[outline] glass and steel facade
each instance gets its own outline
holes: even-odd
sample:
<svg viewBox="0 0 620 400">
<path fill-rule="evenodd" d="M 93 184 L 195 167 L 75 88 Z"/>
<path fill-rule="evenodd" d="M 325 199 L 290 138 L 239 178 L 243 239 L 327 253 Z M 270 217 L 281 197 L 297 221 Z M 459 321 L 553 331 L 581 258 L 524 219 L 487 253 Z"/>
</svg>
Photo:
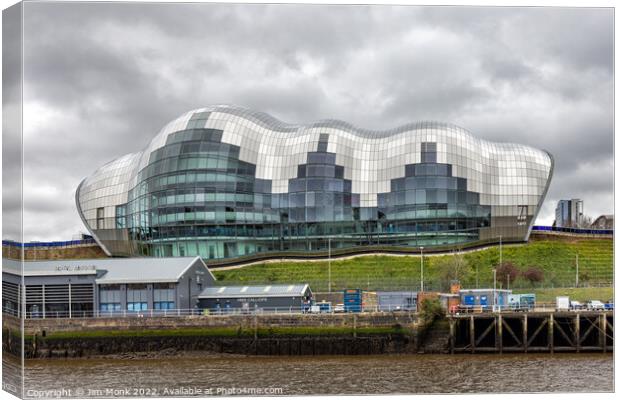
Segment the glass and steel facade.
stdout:
<svg viewBox="0 0 620 400">
<path fill-rule="evenodd" d="M 353 249 L 369 246 L 400 248 L 447 246 L 459 247 L 477 243 L 526 240 L 547 190 L 553 170 L 553 159 L 547 152 L 523 145 L 484 141 L 454 125 L 435 122 L 420 122 L 385 131 L 363 130 L 341 121 L 326 120 L 306 125 L 286 124 L 266 114 L 232 106 L 215 106 L 188 112 L 165 126 L 143 151 L 127 155 L 103 166 L 79 185 L 76 195 L 77 209 L 92 235 L 109 255 L 186 256 L 198 255 L 210 259 L 226 259 L 270 253 L 294 252 L 309 253 L 326 250 L 329 240 L 332 249 Z"/>
</svg>

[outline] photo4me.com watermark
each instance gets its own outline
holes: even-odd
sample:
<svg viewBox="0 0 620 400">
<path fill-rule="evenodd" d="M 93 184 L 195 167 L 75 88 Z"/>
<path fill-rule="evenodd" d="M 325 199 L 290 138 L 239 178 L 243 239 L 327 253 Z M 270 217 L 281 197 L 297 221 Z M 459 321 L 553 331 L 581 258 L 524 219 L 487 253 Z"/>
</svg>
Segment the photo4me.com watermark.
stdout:
<svg viewBox="0 0 620 400">
<path fill-rule="evenodd" d="M 63 388 L 59 389 L 27 389 L 25 392 L 25 398 L 78 398 L 101 397 L 162 397 L 171 396 L 175 397 L 196 396 L 208 396 L 212 395 L 223 396 L 239 395 L 243 396 L 264 395 L 284 395 L 283 387 L 211 387 L 189 386 L 175 386 L 173 387 L 132 387 L 110 388 L 83 388 L 67 389 Z"/>
</svg>

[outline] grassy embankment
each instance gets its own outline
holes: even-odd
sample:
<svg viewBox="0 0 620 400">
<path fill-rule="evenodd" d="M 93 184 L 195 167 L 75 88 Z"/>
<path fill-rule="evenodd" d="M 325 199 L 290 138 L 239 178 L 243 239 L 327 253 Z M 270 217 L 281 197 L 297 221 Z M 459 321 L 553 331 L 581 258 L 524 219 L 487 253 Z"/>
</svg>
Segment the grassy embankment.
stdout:
<svg viewBox="0 0 620 400">
<path fill-rule="evenodd" d="M 591 287 L 589 288 L 564 288 L 542 289 L 529 290 L 525 289 L 520 289 L 513 291 L 516 293 L 535 293 L 538 302 L 549 303 L 554 303 L 557 296 L 569 296 L 571 300 L 576 300 L 582 302 L 595 299 L 605 302 L 613 298 L 613 287 Z"/>
<path fill-rule="evenodd" d="M 557 293 L 570 295 L 578 299 L 598 298 L 604 301 L 611 298 L 613 273 L 613 241 L 609 239 L 578 239 L 571 237 L 551 237 L 542 239 L 535 239 L 524 245 L 504 245 L 502 251 L 503 261 L 512 262 L 522 272 L 533 266 L 543 271 L 543 281 L 532 284 L 521 276 L 511 279 L 510 287 L 521 292 L 537 292 L 541 301 L 554 300 Z M 407 290 L 419 288 L 421 260 L 419 256 L 364 256 L 331 261 L 332 291 L 339 291 L 345 288 L 360 288 L 366 290 Z M 220 284 L 259 284 L 308 282 L 314 292 L 325 292 L 328 287 L 328 261 L 298 262 L 285 262 L 258 264 L 231 270 L 213 271 Z M 465 253 L 464 257 L 468 265 L 461 278 L 462 286 L 467 288 L 480 287 L 493 287 L 493 267 L 499 263 L 499 246 L 491 248 Z M 437 290 L 440 286 L 440 274 L 436 266 L 445 258 L 452 255 L 424 256 L 424 284 L 426 290 Z M 575 287 L 577 253 L 579 258 L 579 289 L 556 289 Z"/>
</svg>

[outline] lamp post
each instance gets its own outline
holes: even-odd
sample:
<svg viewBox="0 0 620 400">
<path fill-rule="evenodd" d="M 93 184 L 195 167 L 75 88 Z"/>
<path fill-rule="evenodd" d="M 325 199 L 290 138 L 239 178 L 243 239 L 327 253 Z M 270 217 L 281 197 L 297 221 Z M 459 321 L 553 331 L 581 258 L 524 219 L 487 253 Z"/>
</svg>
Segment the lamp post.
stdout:
<svg viewBox="0 0 620 400">
<path fill-rule="evenodd" d="M 496 302 L 496 270 L 494 267 L 493 272 L 493 306 L 495 310 Z"/>
<path fill-rule="evenodd" d="M 578 252 L 576 255 L 576 267 L 575 284 L 576 289 L 579 285 L 579 261 Z"/>
<path fill-rule="evenodd" d="M 500 234 L 499 238 L 499 242 L 500 258 L 500 267 L 502 264 L 502 237 Z"/>
<path fill-rule="evenodd" d="M 424 247 L 420 247 L 421 253 L 421 292 L 424 292 L 424 287 L 423 278 L 424 280 L 423 270 L 424 266 L 423 261 L 424 261 L 423 254 Z"/>
<path fill-rule="evenodd" d="M 328 238 L 328 292 L 331 293 L 331 238 L 332 237 Z"/>
</svg>

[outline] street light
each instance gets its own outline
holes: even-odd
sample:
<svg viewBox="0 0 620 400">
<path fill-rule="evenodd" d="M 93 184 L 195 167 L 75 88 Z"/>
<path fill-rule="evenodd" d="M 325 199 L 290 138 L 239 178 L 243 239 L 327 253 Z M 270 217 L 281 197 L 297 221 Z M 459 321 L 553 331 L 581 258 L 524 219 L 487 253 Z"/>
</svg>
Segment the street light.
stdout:
<svg viewBox="0 0 620 400">
<path fill-rule="evenodd" d="M 423 253 L 424 247 L 421 246 L 420 248 L 421 252 L 421 292 L 424 292 L 423 279 L 424 275 L 423 274 L 423 269 L 424 267 L 423 262 L 424 258 L 423 257 Z"/>
<path fill-rule="evenodd" d="M 328 238 L 328 292 L 331 293 L 331 238 L 332 237 Z"/>
<path fill-rule="evenodd" d="M 502 264 L 502 237 L 500 234 L 499 238 L 499 242 L 500 258 L 500 267 Z"/>
<path fill-rule="evenodd" d="M 575 284 L 576 289 L 579 285 L 579 261 L 578 252 L 576 255 L 576 267 Z"/>
<path fill-rule="evenodd" d="M 494 308 L 495 310 L 496 302 L 496 269 L 494 269 L 494 286 L 493 299 Z M 502 255 L 503 257 L 502 250 L 502 237 L 500 234 L 499 239 L 499 245 L 500 257 L 500 261 L 499 265 L 501 268 L 503 261 Z"/>
<path fill-rule="evenodd" d="M 493 272 L 493 282 L 494 280 L 493 287 L 493 306 L 495 312 L 496 300 L 496 270 L 494 267 Z"/>
</svg>

